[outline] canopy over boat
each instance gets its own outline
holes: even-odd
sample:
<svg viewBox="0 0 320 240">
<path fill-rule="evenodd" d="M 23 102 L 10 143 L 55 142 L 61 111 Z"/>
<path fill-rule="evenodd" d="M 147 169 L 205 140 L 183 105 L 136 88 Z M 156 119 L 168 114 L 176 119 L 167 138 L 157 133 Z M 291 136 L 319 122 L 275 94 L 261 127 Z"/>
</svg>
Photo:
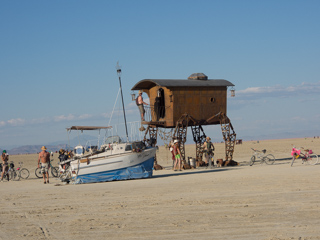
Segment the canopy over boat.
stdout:
<svg viewBox="0 0 320 240">
<path fill-rule="evenodd" d="M 109 129 L 113 127 L 109 126 L 105 127 L 99 126 L 73 126 L 69 128 L 67 128 L 68 131 L 73 130 L 82 130 L 80 131 L 87 130 L 96 130 L 105 129 Z"/>
</svg>

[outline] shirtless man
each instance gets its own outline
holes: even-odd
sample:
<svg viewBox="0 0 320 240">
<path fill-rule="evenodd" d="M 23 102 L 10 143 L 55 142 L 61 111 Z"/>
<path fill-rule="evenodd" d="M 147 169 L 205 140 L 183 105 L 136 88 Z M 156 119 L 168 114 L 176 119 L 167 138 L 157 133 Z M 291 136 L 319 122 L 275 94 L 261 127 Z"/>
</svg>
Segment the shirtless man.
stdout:
<svg viewBox="0 0 320 240">
<path fill-rule="evenodd" d="M 44 146 L 42 146 L 41 149 L 42 150 L 39 154 L 38 161 L 38 169 L 40 166 L 40 159 L 41 161 L 41 173 L 43 174 L 44 184 L 49 183 L 49 177 L 50 159 L 50 153 L 45 150 L 48 149 Z M 47 177 L 47 182 L 46 180 Z"/>
<path fill-rule="evenodd" d="M 142 90 L 139 91 L 139 96 L 137 98 L 137 103 L 139 110 L 141 114 L 141 120 L 144 121 L 144 118 L 145 110 L 143 105 L 149 105 L 143 101 L 142 92 Z"/>
</svg>

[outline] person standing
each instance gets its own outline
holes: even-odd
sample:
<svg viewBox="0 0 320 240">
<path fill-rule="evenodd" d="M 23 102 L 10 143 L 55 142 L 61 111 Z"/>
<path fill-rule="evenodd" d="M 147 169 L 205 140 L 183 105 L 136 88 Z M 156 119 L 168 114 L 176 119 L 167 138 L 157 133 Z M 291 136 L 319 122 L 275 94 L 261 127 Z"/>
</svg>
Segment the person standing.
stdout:
<svg viewBox="0 0 320 240">
<path fill-rule="evenodd" d="M 214 148 L 214 147 L 211 141 L 211 138 L 210 137 L 206 137 L 206 141 L 204 142 L 203 147 L 205 155 L 205 163 L 211 167 L 212 162 L 211 159 L 213 157 L 214 153 L 213 154 Z"/>
<path fill-rule="evenodd" d="M 175 155 L 173 149 L 174 149 L 174 145 L 173 141 L 170 141 L 169 146 L 169 151 L 171 152 L 173 164 L 172 162 L 172 169 L 174 170 L 175 159 Z"/>
<path fill-rule="evenodd" d="M 143 94 L 142 90 L 139 90 L 139 95 L 136 100 L 136 103 L 139 109 L 141 116 L 141 120 L 144 121 L 146 120 L 144 118 L 145 110 L 143 105 L 148 105 L 147 103 L 143 101 L 142 92 Z"/>
<path fill-rule="evenodd" d="M 178 164 L 178 170 L 181 171 L 182 171 L 181 166 L 182 168 L 181 163 L 181 155 L 179 143 L 179 140 L 174 140 L 173 153 L 174 151 L 175 158 L 174 171 L 177 171 L 176 167 L 177 167 Z"/>
<path fill-rule="evenodd" d="M 6 151 L 7 150 L 3 150 L 2 157 L 2 166 L 1 181 L 3 181 L 3 178 L 6 171 L 7 180 L 9 181 L 9 175 L 8 171 L 9 167 L 8 164 L 9 156 Z"/>
<path fill-rule="evenodd" d="M 48 149 L 44 146 L 42 146 L 41 149 L 42 150 L 39 154 L 38 161 L 38 169 L 40 166 L 40 160 L 41 162 L 41 173 L 43 174 L 44 184 L 49 183 L 49 178 L 50 160 L 50 153 L 45 150 Z"/>
</svg>

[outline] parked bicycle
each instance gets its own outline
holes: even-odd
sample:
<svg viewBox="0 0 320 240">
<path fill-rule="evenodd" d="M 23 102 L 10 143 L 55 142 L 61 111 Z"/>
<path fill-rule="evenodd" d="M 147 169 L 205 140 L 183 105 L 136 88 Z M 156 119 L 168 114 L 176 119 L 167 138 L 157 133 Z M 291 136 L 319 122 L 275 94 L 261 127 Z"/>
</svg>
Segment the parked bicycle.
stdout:
<svg viewBox="0 0 320 240">
<path fill-rule="evenodd" d="M 254 152 L 250 160 L 250 166 L 252 166 L 259 158 L 261 165 L 264 162 L 269 165 L 274 164 L 275 160 L 275 159 L 274 155 L 270 154 L 265 155 L 266 153 L 266 149 L 265 149 L 261 151 L 251 148 Z"/>
<path fill-rule="evenodd" d="M 14 165 L 12 162 L 12 166 L 10 163 L 10 167 L 9 170 L 11 173 L 11 179 L 14 180 L 20 180 L 20 178 L 25 179 L 27 179 L 30 175 L 29 170 L 26 168 L 22 168 L 23 162 L 19 162 L 19 167 L 16 169 L 14 169 Z"/>
<path fill-rule="evenodd" d="M 317 164 L 319 160 L 318 157 L 318 155 L 314 153 L 311 149 L 305 149 L 301 147 L 305 153 L 303 153 L 300 149 L 293 147 L 291 153 L 292 157 L 291 168 L 294 162 L 297 158 L 301 158 L 302 160 L 302 164 L 307 163 L 305 164 L 313 165 Z"/>
<path fill-rule="evenodd" d="M 20 180 L 20 178 L 25 179 L 27 179 L 30 175 L 29 170 L 25 168 L 22 168 L 23 162 L 19 162 L 19 166 L 20 165 L 17 169 L 14 168 L 14 164 L 12 160 L 9 164 L 8 172 L 9 176 L 9 180 Z"/>
<path fill-rule="evenodd" d="M 68 159 L 68 160 L 60 162 L 59 165 L 59 174 L 58 176 L 60 180 L 64 182 L 65 181 L 67 182 L 71 180 L 72 174 L 70 164 L 71 159 Z"/>
<path fill-rule="evenodd" d="M 50 165 L 51 173 L 53 177 L 58 177 L 59 169 L 58 167 L 53 167 L 51 163 L 54 160 L 50 160 Z M 41 178 L 43 177 L 43 174 L 41 172 L 41 167 L 37 168 L 36 167 L 35 173 L 36 177 Z"/>
</svg>

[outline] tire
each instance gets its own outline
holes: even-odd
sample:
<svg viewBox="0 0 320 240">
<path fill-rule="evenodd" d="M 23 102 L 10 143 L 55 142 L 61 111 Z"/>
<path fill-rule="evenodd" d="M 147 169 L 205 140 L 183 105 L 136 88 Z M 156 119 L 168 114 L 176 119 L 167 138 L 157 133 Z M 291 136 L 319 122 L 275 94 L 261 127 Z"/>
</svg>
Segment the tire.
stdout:
<svg viewBox="0 0 320 240">
<path fill-rule="evenodd" d="M 254 156 L 252 156 L 250 160 L 250 161 L 249 165 L 252 166 L 254 164 L 255 160 L 256 157 Z"/>
<path fill-rule="evenodd" d="M 23 167 L 20 171 L 19 175 L 19 179 L 22 178 L 23 179 L 27 179 L 28 178 L 30 174 L 28 169 L 24 168 Z"/>
<path fill-rule="evenodd" d="M 274 164 L 275 161 L 275 157 L 271 154 L 269 154 L 265 156 L 264 159 L 267 164 L 270 165 Z"/>
<path fill-rule="evenodd" d="M 310 154 L 306 161 L 308 164 L 313 165 L 317 164 L 319 160 L 318 157 L 318 155 L 313 153 L 314 154 Z"/>
<path fill-rule="evenodd" d="M 12 179 L 13 172 L 11 171 L 9 171 L 7 172 L 9 177 L 9 181 L 13 180 Z M 3 177 L 3 181 L 8 181 L 7 177 L 5 174 Z"/>
<path fill-rule="evenodd" d="M 40 167 L 36 169 L 35 172 L 36 177 L 41 178 L 43 177 L 43 174 L 41 172 L 41 167 Z"/>
<path fill-rule="evenodd" d="M 53 177 L 57 178 L 59 174 L 59 168 L 57 167 L 51 167 L 51 172 Z"/>
<path fill-rule="evenodd" d="M 10 171 L 9 175 L 9 179 L 14 181 L 18 181 L 19 179 L 19 177 L 16 171 Z"/>
<path fill-rule="evenodd" d="M 63 181 L 71 180 L 71 176 L 72 177 L 70 166 L 69 169 L 68 167 L 62 175 L 60 175 L 60 179 Z"/>
<path fill-rule="evenodd" d="M 294 162 L 296 158 L 295 155 L 292 157 L 291 167 L 292 167 Z"/>
</svg>

